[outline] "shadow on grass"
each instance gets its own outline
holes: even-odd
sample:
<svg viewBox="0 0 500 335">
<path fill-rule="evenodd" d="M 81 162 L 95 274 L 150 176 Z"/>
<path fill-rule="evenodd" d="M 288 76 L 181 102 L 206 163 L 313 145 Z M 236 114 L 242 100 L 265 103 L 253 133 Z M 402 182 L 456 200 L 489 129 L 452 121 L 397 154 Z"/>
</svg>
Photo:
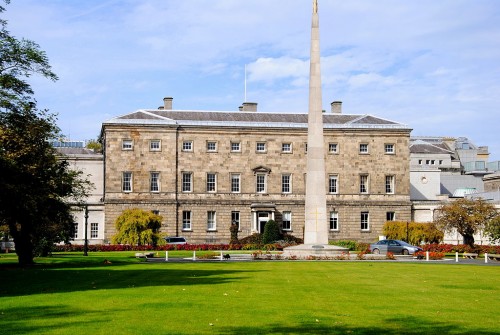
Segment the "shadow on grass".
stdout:
<svg viewBox="0 0 500 335">
<path fill-rule="evenodd" d="M 267 326 L 249 327 L 230 327 L 217 330 L 217 334 L 223 334 L 227 335 L 238 334 L 286 334 L 290 335 L 299 334 L 346 334 L 369 335 L 401 335 L 399 334 L 412 335 L 454 334 L 461 335 L 498 335 L 498 331 L 477 329 L 461 326 L 441 321 L 430 322 L 425 319 L 414 317 L 404 317 L 383 320 L 380 323 L 386 326 L 365 326 L 352 326 L 341 324 L 333 326 L 324 325 L 320 323 L 304 323 L 297 325 L 293 325 L 275 324 Z"/>
<path fill-rule="evenodd" d="M 191 285 L 214 285 L 237 281 L 244 278 L 243 274 L 255 271 L 228 270 L 223 268 L 210 270 L 188 268 L 184 269 L 173 269 L 168 267 L 160 268 L 139 268 L 135 265 L 127 262 L 106 265 L 101 263 L 97 266 L 92 262 L 91 266 L 62 264 L 39 265 L 27 268 L 14 268 L 2 272 L 2 285 L 0 285 L 0 296 L 20 296 L 36 294 L 73 292 L 90 290 L 115 289 L 162 286 Z M 127 265 L 134 267 L 127 269 Z"/>
</svg>

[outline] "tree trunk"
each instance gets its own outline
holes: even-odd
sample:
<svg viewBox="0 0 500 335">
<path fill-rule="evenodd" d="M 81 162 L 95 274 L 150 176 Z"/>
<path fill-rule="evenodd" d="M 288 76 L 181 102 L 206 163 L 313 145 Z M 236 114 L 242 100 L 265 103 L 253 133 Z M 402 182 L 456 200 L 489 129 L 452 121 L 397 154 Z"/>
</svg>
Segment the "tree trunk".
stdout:
<svg viewBox="0 0 500 335">
<path fill-rule="evenodd" d="M 12 227 L 10 227 L 11 235 L 14 240 L 16 253 L 18 257 L 18 264 L 22 266 L 30 265 L 34 264 L 34 255 L 33 251 L 34 247 L 29 234 L 27 234 Z"/>
<path fill-rule="evenodd" d="M 475 242 L 474 238 L 472 234 L 464 234 L 463 237 L 464 244 L 465 244 L 471 247 L 472 248 L 474 248 L 474 242 Z"/>
</svg>

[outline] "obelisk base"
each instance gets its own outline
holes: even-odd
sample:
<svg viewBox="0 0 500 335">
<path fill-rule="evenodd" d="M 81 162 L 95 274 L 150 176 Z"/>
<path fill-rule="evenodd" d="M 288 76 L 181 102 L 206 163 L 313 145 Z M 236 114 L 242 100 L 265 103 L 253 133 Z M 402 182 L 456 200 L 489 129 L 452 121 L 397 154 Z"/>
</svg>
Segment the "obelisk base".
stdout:
<svg viewBox="0 0 500 335">
<path fill-rule="evenodd" d="M 310 257 L 333 257 L 344 254 L 348 253 L 349 249 L 344 247 L 329 245 L 302 244 L 300 245 L 284 248 L 282 256 L 285 258 L 289 258 L 306 259 Z"/>
</svg>

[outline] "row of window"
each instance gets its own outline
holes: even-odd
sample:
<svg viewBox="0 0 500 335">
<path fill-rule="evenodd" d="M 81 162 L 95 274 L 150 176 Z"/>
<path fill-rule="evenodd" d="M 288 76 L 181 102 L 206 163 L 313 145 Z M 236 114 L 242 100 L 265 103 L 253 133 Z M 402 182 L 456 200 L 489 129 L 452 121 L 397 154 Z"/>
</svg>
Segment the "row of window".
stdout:
<svg viewBox="0 0 500 335">
<path fill-rule="evenodd" d="M 218 141 L 206 141 L 206 152 L 218 152 Z M 161 151 L 161 140 L 149 140 L 149 147 L 150 151 Z M 262 141 L 260 142 L 256 142 L 256 153 L 267 153 L 267 142 Z M 231 141 L 230 144 L 230 152 L 241 152 L 242 148 L 241 142 Z M 187 152 L 192 152 L 194 147 L 193 141 L 183 141 L 182 146 L 182 151 Z M 124 139 L 122 142 L 122 150 L 133 150 L 133 140 L 129 139 Z M 282 153 L 292 153 L 293 146 L 291 142 L 282 143 L 281 150 Z M 339 147 L 338 143 L 328 143 L 328 152 L 334 154 L 339 153 Z M 361 143 L 359 146 L 359 154 L 369 154 L 369 143 Z M 395 144 L 384 144 L 384 152 L 387 154 L 395 154 Z M 304 145 L 307 152 L 307 144 Z"/>
<path fill-rule="evenodd" d="M 443 160 L 431 160 L 427 159 L 429 160 L 425 160 L 425 165 L 441 165 L 443 164 Z M 418 161 L 419 166 L 420 165 L 424 165 L 424 160 L 420 159 Z"/>
<path fill-rule="evenodd" d="M 193 231 L 193 215 L 191 211 L 182 211 L 182 231 Z M 292 211 L 284 211 L 282 214 L 282 230 L 287 231 L 293 231 L 292 222 Z M 335 211 L 331 211 L 329 214 L 329 229 L 332 231 L 340 231 L 339 213 Z M 206 224 L 207 231 L 217 231 L 217 226 L 216 211 L 208 211 L 207 214 L 207 226 Z M 370 219 L 369 212 L 365 211 L 360 213 L 360 231 L 370 231 Z M 240 222 L 240 212 L 236 211 L 231 212 L 232 223 L 236 224 L 240 230 Z M 395 212 L 386 212 L 386 221 L 395 221 Z"/>
<path fill-rule="evenodd" d="M 90 238 L 93 239 L 94 239 L 98 238 L 99 228 L 99 224 L 97 223 L 90 223 Z M 78 239 L 79 238 L 78 223 L 75 223 L 74 228 L 74 234 L 73 238 L 76 239 Z M 84 236 L 80 237 L 83 238 Z"/>
<path fill-rule="evenodd" d="M 268 173 L 256 173 L 255 178 L 255 193 L 267 193 L 267 185 Z M 183 172 L 181 180 L 181 190 L 186 193 L 193 192 L 193 172 Z M 230 173 L 230 193 L 241 193 L 241 174 L 237 173 Z M 285 194 L 292 194 L 292 174 L 281 174 L 281 192 Z M 210 193 L 217 192 L 217 173 L 206 173 L 206 191 Z M 123 172 L 122 181 L 122 192 L 132 192 L 133 178 L 132 172 Z M 150 192 L 160 192 L 160 172 L 150 172 Z M 339 175 L 330 175 L 328 182 L 328 192 L 331 194 L 339 194 Z M 359 193 L 364 194 L 369 194 L 369 174 L 363 174 L 359 176 Z M 395 190 L 395 175 L 385 175 L 385 194 L 394 194 Z"/>
</svg>

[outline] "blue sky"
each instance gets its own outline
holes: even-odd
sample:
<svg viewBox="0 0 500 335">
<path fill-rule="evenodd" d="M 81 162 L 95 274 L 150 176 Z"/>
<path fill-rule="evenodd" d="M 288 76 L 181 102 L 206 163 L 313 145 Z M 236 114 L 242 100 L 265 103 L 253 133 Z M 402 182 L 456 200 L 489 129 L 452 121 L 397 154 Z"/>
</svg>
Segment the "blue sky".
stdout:
<svg viewBox="0 0 500 335">
<path fill-rule="evenodd" d="M 77 141 L 97 138 L 102 121 L 143 108 L 158 108 L 165 96 L 172 96 L 174 109 L 235 111 L 245 99 L 245 64 L 247 68 L 247 101 L 257 102 L 260 112 L 307 112 L 311 5 L 310 0 L 84 0 L 13 0 L 4 13 L 11 34 L 33 40 L 45 50 L 60 80 L 54 83 L 37 77 L 31 79 L 39 105 L 59 115 L 59 126 L 65 135 Z M 330 110 L 330 101 L 341 100 L 345 114 L 370 114 L 409 125 L 413 136 L 466 136 L 477 145 L 489 147 L 491 161 L 500 159 L 500 0 L 319 0 L 324 109 Z"/>
</svg>

